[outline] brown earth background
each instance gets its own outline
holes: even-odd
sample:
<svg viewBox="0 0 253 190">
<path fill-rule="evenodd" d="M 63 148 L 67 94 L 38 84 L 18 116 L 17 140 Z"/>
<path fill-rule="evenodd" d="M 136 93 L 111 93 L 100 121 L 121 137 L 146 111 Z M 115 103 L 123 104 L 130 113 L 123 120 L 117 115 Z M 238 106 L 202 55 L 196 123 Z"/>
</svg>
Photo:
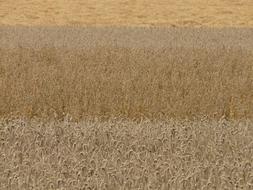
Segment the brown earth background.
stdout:
<svg viewBox="0 0 253 190">
<path fill-rule="evenodd" d="M 157 1 L 147 0 L 89 0 L 82 1 L 82 0 L 53 0 L 0 0 L 0 24 L 3 25 L 155 25 L 178 26 L 216 26 L 253 27 L 253 0 L 214 0 L 210 1 L 204 0 L 161 0 Z"/>
</svg>

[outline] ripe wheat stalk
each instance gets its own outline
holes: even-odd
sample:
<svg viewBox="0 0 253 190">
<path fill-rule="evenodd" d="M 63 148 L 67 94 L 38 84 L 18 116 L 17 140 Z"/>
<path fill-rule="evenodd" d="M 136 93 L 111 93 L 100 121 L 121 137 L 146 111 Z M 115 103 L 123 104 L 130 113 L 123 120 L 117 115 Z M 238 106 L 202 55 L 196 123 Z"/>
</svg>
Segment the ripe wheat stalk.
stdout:
<svg viewBox="0 0 253 190">
<path fill-rule="evenodd" d="M 97 120 L 88 120 L 76 123 L 68 121 L 64 122 L 14 119 L 0 119 L 0 131 L 1 135 L 0 146 L 1 153 L 0 162 L 0 189 L 7 189 L 113 189 L 216 189 L 253 189 L 253 143 L 253 124 L 249 121 L 237 121 L 229 122 L 225 120 L 217 121 L 206 120 L 200 121 L 178 121 L 174 120 L 166 121 L 153 121 L 145 120 L 139 122 L 123 119 L 111 119 L 105 122 Z"/>
<path fill-rule="evenodd" d="M 150 118 L 168 117 L 178 118 L 207 116 L 211 118 L 219 118 L 223 116 L 234 119 L 251 118 L 253 114 L 253 93 L 252 88 L 253 80 L 252 53 L 236 49 L 218 49 L 214 50 L 202 49 L 186 49 L 180 48 L 159 50 L 127 48 L 98 48 L 92 51 L 88 47 L 81 50 L 71 50 L 52 48 L 35 49 L 29 48 L 21 48 L 8 50 L 0 48 L 0 75 L 1 79 L 0 104 L 0 115 L 7 115 L 11 114 L 32 117 L 47 117 L 54 114 L 61 118 L 68 114 L 77 119 L 83 118 L 87 116 L 101 116 L 105 117 L 118 116 L 133 118 L 145 117 Z"/>
</svg>

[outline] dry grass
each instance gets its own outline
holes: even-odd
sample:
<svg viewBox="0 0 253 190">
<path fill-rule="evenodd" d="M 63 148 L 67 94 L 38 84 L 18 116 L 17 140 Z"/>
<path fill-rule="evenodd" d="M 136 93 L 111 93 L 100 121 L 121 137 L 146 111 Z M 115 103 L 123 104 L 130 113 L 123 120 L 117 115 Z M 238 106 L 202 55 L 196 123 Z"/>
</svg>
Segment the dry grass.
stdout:
<svg viewBox="0 0 253 190">
<path fill-rule="evenodd" d="M 85 25 L 139 25 L 155 25 L 178 26 L 214 26 L 253 27 L 253 4 L 252 0 L 214 0 L 210 1 L 206 0 L 160 0 L 156 1 L 152 0 L 87 0 L 74 0 L 70 1 L 66 0 L 56 0 L 52 1 L 48 0 L 34 0 L 30 1 L 26 0 L 20 0 L 16 1 L 10 0 L 0 0 L 0 24 L 11 25 Z"/>
<path fill-rule="evenodd" d="M 183 121 L 177 122 L 172 120 L 151 122 L 147 120 L 136 122 L 125 120 L 111 120 L 104 122 L 87 120 L 77 124 L 69 121 L 61 122 L 42 122 L 34 120 L 7 119 L 0 121 L 0 188 L 13 190 L 32 189 L 108 189 L 184 189 L 242 189 L 249 190 L 253 188 L 253 123 L 248 121 L 231 122 L 222 119 L 218 122 L 205 120 L 196 122 Z"/>
<path fill-rule="evenodd" d="M 234 119 L 247 118 L 253 118 L 253 71 L 252 34 L 252 30 L 245 32 L 230 32 L 223 30 L 217 32 L 196 30 L 183 32 L 185 30 L 174 30 L 144 29 L 123 30 L 100 29 L 96 30 L 71 30 L 65 33 L 58 29 L 47 33 L 46 30 L 24 31 L 17 32 L 13 31 L 2 32 L 3 39 L 2 43 L 7 45 L 2 45 L 0 49 L 0 116 L 19 115 L 30 117 L 45 117 L 54 116 L 62 118 L 69 113 L 74 119 L 80 119 L 88 116 L 103 117 L 117 116 L 131 118 L 187 118 L 207 116 L 211 118 L 219 118 L 223 116 Z M 138 42 L 124 42 L 125 36 L 129 36 Z M 229 38 L 223 35 L 234 36 Z M 35 41 L 41 38 L 41 42 Z"/>
</svg>

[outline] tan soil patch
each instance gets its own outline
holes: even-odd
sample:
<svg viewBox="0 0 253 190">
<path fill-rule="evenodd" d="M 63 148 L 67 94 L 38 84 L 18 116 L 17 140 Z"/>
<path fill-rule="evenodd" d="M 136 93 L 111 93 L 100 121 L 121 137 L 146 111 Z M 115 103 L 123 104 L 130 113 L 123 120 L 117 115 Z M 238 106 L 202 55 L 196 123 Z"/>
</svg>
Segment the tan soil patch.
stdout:
<svg viewBox="0 0 253 190">
<path fill-rule="evenodd" d="M 242 0 L 238 1 L 234 0 L 214 0 L 210 1 L 204 0 L 191 0 L 187 1 L 183 0 L 161 0 L 157 1 L 145 0 L 102 0 L 84 0 L 86 1 L 78 0 L 73 1 L 63 0 L 56 0 L 52 1 L 48 0 L 0 0 L 0 24 L 9 25 L 158 25 L 181 26 L 232 26 L 249 27 L 253 26 L 253 0 Z"/>
</svg>

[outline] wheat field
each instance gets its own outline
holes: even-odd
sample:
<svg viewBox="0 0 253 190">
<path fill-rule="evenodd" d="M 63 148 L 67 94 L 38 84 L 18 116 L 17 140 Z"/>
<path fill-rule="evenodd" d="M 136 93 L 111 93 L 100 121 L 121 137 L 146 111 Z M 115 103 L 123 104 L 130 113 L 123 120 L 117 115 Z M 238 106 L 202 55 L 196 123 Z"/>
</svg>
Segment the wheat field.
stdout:
<svg viewBox="0 0 253 190">
<path fill-rule="evenodd" d="M 1 150 L 0 165 L 0 188 L 13 190 L 42 189 L 74 189 L 78 190 L 91 189 L 108 189 L 112 190 L 125 189 L 160 189 L 164 190 L 171 189 L 242 189 L 249 190 L 253 188 L 253 126 L 251 121 L 228 121 L 224 119 L 217 121 L 206 120 L 190 121 L 185 120 L 177 121 L 173 120 L 155 121 L 144 120 L 137 122 L 125 119 L 111 119 L 105 122 L 97 120 L 86 120 L 78 123 L 72 122 L 66 118 L 63 122 L 51 121 L 28 120 L 12 118 L 0 120 L 0 132 L 1 136 L 0 143 Z"/>
<path fill-rule="evenodd" d="M 161 0 L 157 1 L 145 0 L 84 0 L 53 0 L 0 0 L 0 190 L 142 190 L 196 190 L 210 190 L 219 189 L 226 190 L 253 190 L 253 15 L 253 1 L 249 0 L 188 0 Z"/>
<path fill-rule="evenodd" d="M 0 44 L 0 75 L 1 79 L 0 104 L 0 114 L 4 116 L 13 115 L 20 116 L 46 118 L 51 116 L 61 118 L 68 114 L 77 120 L 90 116 L 107 118 L 116 116 L 130 118 L 175 118 L 179 119 L 186 118 L 199 118 L 203 116 L 218 119 L 223 116 L 229 119 L 250 119 L 253 115 L 253 50 L 253 29 L 221 29 L 221 31 L 204 29 L 129 28 L 110 29 L 82 28 L 77 29 L 73 28 L 8 28 L 2 29 L 3 40 Z"/>
<path fill-rule="evenodd" d="M 1 27 L 0 32 L 0 183 L 0 189 L 22 190 L 33 189 L 49 190 L 120 189 L 190 189 L 242 189 L 249 190 L 253 188 L 253 126 L 252 122 L 253 110 L 253 29 L 238 29 L 234 28 L 210 29 L 143 27 L 93 27 Z"/>
</svg>

